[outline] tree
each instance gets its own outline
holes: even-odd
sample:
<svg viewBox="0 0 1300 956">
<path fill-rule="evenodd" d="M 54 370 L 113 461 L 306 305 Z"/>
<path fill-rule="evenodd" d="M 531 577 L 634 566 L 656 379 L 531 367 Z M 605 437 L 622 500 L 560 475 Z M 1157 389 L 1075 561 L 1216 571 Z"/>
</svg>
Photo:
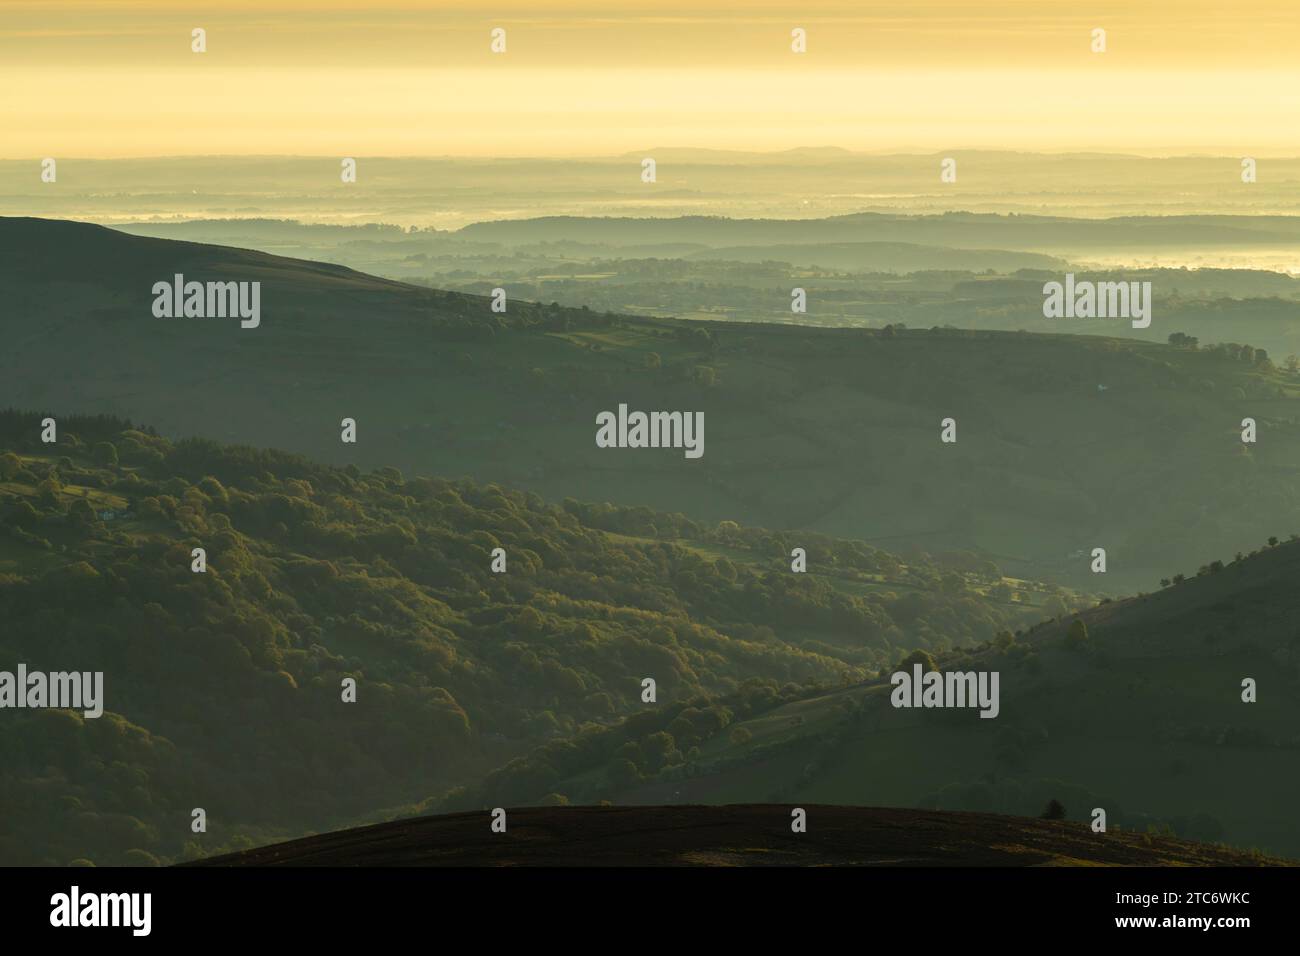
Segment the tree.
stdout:
<svg viewBox="0 0 1300 956">
<path fill-rule="evenodd" d="M 672 735 L 663 730 L 648 735 L 640 741 L 640 750 L 647 769 L 651 772 L 655 772 L 680 761 L 680 755 L 676 747 L 676 743 Z"/>
<path fill-rule="evenodd" d="M 63 489 L 60 483 L 55 477 L 49 477 L 40 482 L 37 488 L 37 495 L 38 501 L 44 508 L 49 509 L 58 508 L 58 496 Z"/>
<path fill-rule="evenodd" d="M 9 480 L 19 473 L 23 468 L 21 460 L 18 456 L 11 452 L 7 452 L 0 456 L 0 479 L 5 480 Z"/>
<path fill-rule="evenodd" d="M 111 467 L 117 465 L 119 461 L 117 449 L 113 443 L 106 441 L 97 443 L 94 447 L 93 452 L 95 460 L 100 463 Z"/>
<path fill-rule="evenodd" d="M 72 504 L 69 509 L 69 515 L 77 521 L 83 528 L 97 521 L 97 516 L 91 504 L 84 498 L 78 498 Z"/>
<path fill-rule="evenodd" d="M 630 787 L 640 782 L 641 774 L 637 766 L 630 760 L 624 759 L 615 762 L 610 768 L 609 774 L 611 782 L 615 787 L 622 788 Z"/>
<path fill-rule="evenodd" d="M 26 500 L 19 500 L 11 509 L 6 517 L 6 521 L 13 526 L 30 529 L 40 523 L 40 515 L 32 505 Z"/>
<path fill-rule="evenodd" d="M 1064 820 L 1066 817 L 1066 807 L 1058 800 L 1054 798 L 1048 802 L 1041 816 L 1042 819 L 1049 820 Z"/>
<path fill-rule="evenodd" d="M 902 660 L 894 670 L 899 671 L 905 671 L 910 672 L 915 664 L 920 663 L 924 672 L 938 671 L 939 668 L 934 658 L 928 651 L 917 649 Z"/>
<path fill-rule="evenodd" d="M 1071 623 L 1067 631 L 1066 640 L 1066 646 L 1073 648 L 1079 648 L 1087 644 L 1089 637 L 1087 626 L 1081 618 L 1075 618 Z"/>
</svg>

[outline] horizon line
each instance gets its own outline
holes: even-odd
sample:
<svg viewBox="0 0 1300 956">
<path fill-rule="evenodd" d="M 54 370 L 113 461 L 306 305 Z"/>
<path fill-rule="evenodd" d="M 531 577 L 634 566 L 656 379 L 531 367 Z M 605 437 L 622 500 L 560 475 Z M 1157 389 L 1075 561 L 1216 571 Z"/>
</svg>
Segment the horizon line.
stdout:
<svg viewBox="0 0 1300 956">
<path fill-rule="evenodd" d="M 1223 146 L 1134 147 L 1121 151 L 1079 147 L 1028 148 L 958 147 L 949 149 L 913 146 L 901 146 L 875 150 L 861 150 L 833 145 L 800 146 L 781 149 L 755 149 L 700 146 L 664 145 L 611 153 L 478 153 L 370 154 L 354 152 L 347 156 L 376 160 L 465 160 L 488 161 L 540 160 L 549 161 L 580 160 L 620 160 L 636 156 L 652 157 L 655 152 L 694 152 L 727 156 L 782 157 L 800 153 L 833 152 L 849 157 L 889 158 L 894 157 L 928 157 L 970 154 L 1045 156 L 1072 156 L 1155 159 L 1238 159 L 1248 156 L 1275 159 L 1300 159 L 1300 142 L 1293 147 L 1269 147 L 1249 151 L 1231 150 Z M 198 152 L 194 153 L 160 153 L 118 156 L 55 155 L 60 161 L 117 162 L 164 160 L 225 159 L 243 160 L 266 159 L 307 159 L 338 160 L 344 153 L 255 153 Z M 50 156 L 28 155 L 0 155 L 0 162 L 40 162 Z"/>
</svg>

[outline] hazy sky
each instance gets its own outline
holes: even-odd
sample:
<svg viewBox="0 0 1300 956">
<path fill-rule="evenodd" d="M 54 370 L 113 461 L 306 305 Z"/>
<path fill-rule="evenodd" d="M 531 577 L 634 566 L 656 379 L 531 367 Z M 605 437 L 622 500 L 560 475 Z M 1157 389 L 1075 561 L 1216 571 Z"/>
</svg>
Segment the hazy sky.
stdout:
<svg viewBox="0 0 1300 956">
<path fill-rule="evenodd" d="M 162 154 L 481 155 L 593 155 L 670 146 L 766 149 L 829 145 L 865 150 L 1004 148 L 1171 152 L 1208 151 L 1250 156 L 1300 152 L 1300 0 L 1069 2 L 1050 0 L 851 2 L 844 0 L 769 0 L 632 3 L 587 0 L 492 4 L 470 2 L 229 0 L 211 4 L 148 0 L 0 0 L 0 157 L 139 157 Z M 208 30 L 208 53 L 189 52 L 193 27 Z M 507 30 L 507 53 L 490 53 L 491 28 Z M 791 53 L 791 29 L 807 29 L 808 53 Z M 1107 30 L 1107 53 L 1090 52 L 1094 27 Z"/>
</svg>

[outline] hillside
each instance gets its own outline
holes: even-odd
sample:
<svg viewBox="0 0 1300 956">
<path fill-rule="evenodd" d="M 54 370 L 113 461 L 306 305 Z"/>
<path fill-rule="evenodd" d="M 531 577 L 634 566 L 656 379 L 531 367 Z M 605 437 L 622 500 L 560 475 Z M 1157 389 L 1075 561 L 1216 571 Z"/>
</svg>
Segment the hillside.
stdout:
<svg viewBox="0 0 1300 956">
<path fill-rule="evenodd" d="M 876 542 L 901 552 L 978 551 L 1017 577 L 1051 577 L 1083 590 L 1117 593 L 1148 587 L 1187 554 L 1228 554 L 1300 525 L 1300 387 L 1251 348 L 1195 349 L 1084 336 L 899 329 L 830 329 L 641 318 L 511 300 L 506 314 L 493 314 L 485 298 L 413 287 L 341 269 L 239 250 L 127 236 L 86 224 L 0 218 L 0 276 L 13 304 L 0 319 L 0 405 L 67 413 L 108 414 L 151 423 L 170 438 L 196 436 L 298 452 L 329 463 L 504 482 L 555 502 L 570 497 L 783 530 L 803 529 Z M 633 409 L 698 410 L 708 421 L 706 453 L 695 461 L 676 453 L 599 449 L 594 442 L 596 414 L 624 403 Z M 247 330 L 231 319 L 157 319 L 151 314 L 152 284 L 180 271 L 197 280 L 262 281 L 261 325 Z M 1259 443 L 1242 445 L 1239 422 L 1248 415 L 1259 421 Z M 1107 575 L 1091 575 L 1088 555 L 1095 546 L 1108 550 Z M 950 415 L 958 421 L 957 444 L 939 442 L 940 422 Z M 357 444 L 339 442 L 342 418 L 358 421 Z"/>
<path fill-rule="evenodd" d="M 0 726 L 0 864 L 135 863 L 185 858 L 359 822 L 388 807 L 416 803 L 468 783 L 542 743 L 646 718 L 642 681 L 654 678 L 657 707 L 691 703 L 702 726 L 875 675 L 905 648 L 975 644 L 1077 600 L 1056 587 L 1003 578 L 994 566 L 965 555 L 906 560 L 861 543 L 803 533 L 810 571 L 790 572 L 791 537 L 728 523 L 707 527 L 680 516 L 566 500 L 561 506 L 498 485 L 326 467 L 283 453 L 167 439 L 108 418 L 62 419 L 56 444 L 41 443 L 39 415 L 8 412 L 0 421 L 0 670 L 103 672 L 105 701 L 98 719 L 74 710 L 5 709 Z M 194 836 L 187 825 L 195 806 L 209 814 L 209 832 Z M 203 548 L 206 570 L 194 572 L 194 548 Z M 355 680 L 355 702 L 344 702 L 344 680 Z M 1012 583 L 1024 601 L 1006 599 Z"/>
<path fill-rule="evenodd" d="M 1096 834 L 1078 824 L 983 814 L 809 805 L 807 833 L 791 833 L 789 806 L 734 805 L 725 807 L 531 808 L 508 811 L 506 833 L 490 834 L 487 814 L 473 813 L 410 819 L 303 839 L 200 861 L 203 866 L 806 866 L 1220 866 L 1287 865 L 1287 861 L 1174 839 L 1131 833 Z"/>
<path fill-rule="evenodd" d="M 1090 821 L 1093 808 L 1106 809 L 1109 825 L 1257 848 L 1291 857 L 1300 854 L 1300 833 L 1291 810 L 1299 799 L 1300 641 L 1295 623 L 1300 611 L 1300 542 L 1293 539 L 1233 560 L 1189 568 L 1156 593 L 1101 604 L 1078 615 L 1084 633 L 1069 615 L 968 652 L 936 655 L 939 670 L 1000 672 L 1000 714 L 987 721 L 968 711 L 897 709 L 889 705 L 890 685 L 883 679 L 787 701 L 708 731 L 686 710 L 663 709 L 658 724 L 608 730 L 563 750 L 547 747 L 435 805 L 442 810 L 534 804 L 553 792 L 581 804 L 607 799 L 619 804 L 771 802 L 903 806 L 1035 815 L 1053 798 L 1062 801 L 1072 821 Z M 696 748 L 699 756 L 678 766 L 660 768 L 651 757 L 667 746 Z M 1257 702 L 1242 700 L 1244 678 L 1256 681 Z"/>
</svg>

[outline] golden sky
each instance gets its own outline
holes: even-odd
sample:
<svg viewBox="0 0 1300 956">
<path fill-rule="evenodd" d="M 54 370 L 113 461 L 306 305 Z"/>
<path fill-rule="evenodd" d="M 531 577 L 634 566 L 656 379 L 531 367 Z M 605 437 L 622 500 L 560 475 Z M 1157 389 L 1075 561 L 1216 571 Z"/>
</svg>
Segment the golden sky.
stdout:
<svg viewBox="0 0 1300 956">
<path fill-rule="evenodd" d="M 1300 152 L 1300 0 L 1086 2 L 1053 0 L 850 2 L 843 0 L 767 0 L 636 3 L 563 0 L 490 4 L 469 2 L 232 0 L 215 3 L 144 0 L 0 0 L 0 157 L 109 157 L 187 154 L 450 155 L 605 155 L 668 145 L 767 150 L 826 145 L 873 151 L 991 148 L 1267 154 Z M 190 31 L 207 29 L 208 52 L 190 52 Z M 808 53 L 791 53 L 790 31 L 807 30 Z M 505 28 L 507 52 L 491 54 L 489 31 Z M 1091 30 L 1106 29 L 1107 53 L 1090 52 Z"/>
</svg>

